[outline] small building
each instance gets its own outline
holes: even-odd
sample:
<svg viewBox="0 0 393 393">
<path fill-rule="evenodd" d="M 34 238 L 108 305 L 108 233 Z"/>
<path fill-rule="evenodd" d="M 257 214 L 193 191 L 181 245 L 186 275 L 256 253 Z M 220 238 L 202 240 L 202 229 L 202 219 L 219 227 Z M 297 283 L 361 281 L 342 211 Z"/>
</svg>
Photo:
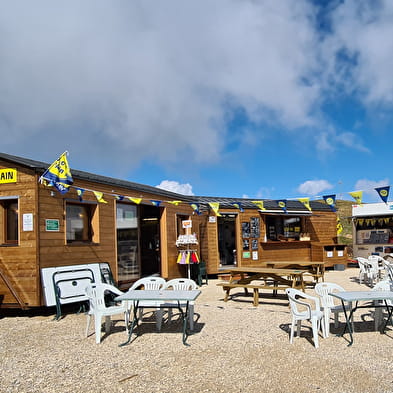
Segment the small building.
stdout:
<svg viewBox="0 0 393 393">
<path fill-rule="evenodd" d="M 353 227 L 353 247 L 354 257 L 362 257 L 366 258 L 370 255 L 378 255 L 383 256 L 393 253 L 393 202 L 385 203 L 374 203 L 357 205 L 353 205 L 352 209 Z"/>
<path fill-rule="evenodd" d="M 17 297 L 27 307 L 39 306 L 44 304 L 40 271 L 44 268 L 105 262 L 109 264 L 115 280 L 120 288 L 126 289 L 139 277 L 155 274 L 168 278 L 187 276 L 187 266 L 179 263 L 179 252 L 195 253 L 196 258 L 206 263 L 208 274 L 217 274 L 233 266 L 257 265 L 269 261 L 325 261 L 327 267 L 337 263 L 346 263 L 346 253 L 343 246 L 337 245 L 336 230 L 337 216 L 326 203 L 310 201 L 310 210 L 301 202 L 288 200 L 283 210 L 275 200 L 254 201 L 245 199 L 188 196 L 180 195 L 154 187 L 71 169 L 74 182 L 67 193 L 61 194 L 54 188 L 40 183 L 39 178 L 50 164 L 0 153 L 0 306 L 18 306 Z M 196 241 L 179 244 L 179 236 L 191 234 Z"/>
</svg>

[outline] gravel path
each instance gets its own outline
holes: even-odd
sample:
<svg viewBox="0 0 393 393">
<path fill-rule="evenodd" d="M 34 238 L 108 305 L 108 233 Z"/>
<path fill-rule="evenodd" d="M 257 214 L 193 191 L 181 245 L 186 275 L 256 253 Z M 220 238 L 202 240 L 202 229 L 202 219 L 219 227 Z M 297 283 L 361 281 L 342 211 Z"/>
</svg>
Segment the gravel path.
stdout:
<svg viewBox="0 0 393 393">
<path fill-rule="evenodd" d="M 59 321 L 53 321 L 54 309 L 41 309 L 41 314 L 20 312 L 16 315 L 2 315 L 0 319 L 0 357 L 1 361 L 0 392 L 158 392 L 358 392 L 393 392 L 393 365 L 392 361 L 393 329 L 390 325 L 385 336 L 373 330 L 372 309 L 359 309 L 355 316 L 355 340 L 352 347 L 348 347 L 345 339 L 332 334 L 326 339 L 320 338 L 320 349 L 314 348 L 308 322 L 303 325 L 302 336 L 289 345 L 288 329 L 290 318 L 288 303 L 284 295 L 273 298 L 266 292 L 260 299 L 259 307 L 252 307 L 252 297 L 237 296 L 224 304 L 222 288 L 215 286 L 220 280 L 210 280 L 208 286 L 204 285 L 195 306 L 198 319 L 195 325 L 195 334 L 188 338 L 189 347 L 183 346 L 181 340 L 181 324 L 174 319 L 170 325 L 164 324 L 162 333 L 155 333 L 155 317 L 147 315 L 147 320 L 141 327 L 141 334 L 129 345 L 121 348 L 117 345 L 125 340 L 124 321 L 116 316 L 110 334 L 104 337 L 100 345 L 96 345 L 94 334 L 83 338 L 86 318 L 83 314 L 69 313 Z M 358 269 L 350 268 L 343 272 L 327 271 L 325 280 L 339 283 L 346 289 L 360 290 L 366 287 L 357 283 Z"/>
</svg>

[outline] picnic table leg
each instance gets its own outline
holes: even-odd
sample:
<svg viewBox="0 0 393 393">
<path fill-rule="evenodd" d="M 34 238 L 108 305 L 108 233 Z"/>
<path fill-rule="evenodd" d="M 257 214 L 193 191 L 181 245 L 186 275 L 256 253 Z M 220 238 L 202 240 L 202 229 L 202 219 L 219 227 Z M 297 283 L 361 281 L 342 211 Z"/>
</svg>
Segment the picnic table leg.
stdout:
<svg viewBox="0 0 393 393">
<path fill-rule="evenodd" d="M 253 292 L 254 290 L 253 303 L 256 308 L 259 304 L 259 293 L 257 288 L 255 288 L 254 287 Z"/>
</svg>

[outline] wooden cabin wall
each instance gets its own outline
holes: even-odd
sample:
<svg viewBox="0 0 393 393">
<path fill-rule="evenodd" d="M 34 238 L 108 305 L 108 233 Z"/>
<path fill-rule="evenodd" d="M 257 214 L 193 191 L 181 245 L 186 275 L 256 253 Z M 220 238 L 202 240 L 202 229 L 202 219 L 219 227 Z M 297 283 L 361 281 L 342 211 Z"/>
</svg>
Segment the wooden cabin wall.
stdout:
<svg viewBox="0 0 393 393">
<path fill-rule="evenodd" d="M 328 244 L 333 244 L 337 242 L 337 216 L 334 212 L 326 211 L 316 211 L 309 219 L 307 229 L 311 236 L 311 241 L 323 243 Z"/>
<path fill-rule="evenodd" d="M 0 169 L 12 168 L 17 170 L 17 183 L 12 183 L 0 184 L 0 197 L 9 197 L 14 196 L 19 197 L 19 206 L 18 210 L 19 220 L 19 245 L 14 245 L 0 246 L 0 267 L 2 271 L 8 278 L 13 288 L 23 303 L 32 306 L 40 305 L 40 299 L 39 272 L 37 264 L 37 243 L 38 221 L 37 198 L 38 178 L 33 171 L 17 165 L 0 160 Z M 19 306 L 17 301 L 8 288 L 0 276 L 0 305 Z M 24 231 L 22 219 L 25 213 L 33 213 L 33 231 Z"/>
</svg>

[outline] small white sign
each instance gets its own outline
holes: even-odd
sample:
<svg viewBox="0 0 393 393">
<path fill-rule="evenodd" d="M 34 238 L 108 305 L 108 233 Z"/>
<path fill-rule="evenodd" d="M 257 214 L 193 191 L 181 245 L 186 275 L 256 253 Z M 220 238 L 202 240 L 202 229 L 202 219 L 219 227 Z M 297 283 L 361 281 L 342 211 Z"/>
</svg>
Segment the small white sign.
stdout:
<svg viewBox="0 0 393 393">
<path fill-rule="evenodd" d="M 209 223 L 216 223 L 216 216 L 209 216 Z"/>
<path fill-rule="evenodd" d="M 190 220 L 183 220 L 182 222 L 182 226 L 185 230 L 186 229 L 192 228 L 192 221 Z"/>
<path fill-rule="evenodd" d="M 23 231 L 33 231 L 33 214 L 31 213 L 27 213 L 23 214 Z"/>
<path fill-rule="evenodd" d="M 258 260 L 258 251 L 252 251 L 252 260 Z"/>
<path fill-rule="evenodd" d="M 344 255 L 344 251 L 340 250 L 337 251 L 338 257 L 343 257 Z"/>
<path fill-rule="evenodd" d="M 327 254 L 328 259 L 329 258 L 333 257 L 333 251 L 328 251 Z"/>
</svg>

